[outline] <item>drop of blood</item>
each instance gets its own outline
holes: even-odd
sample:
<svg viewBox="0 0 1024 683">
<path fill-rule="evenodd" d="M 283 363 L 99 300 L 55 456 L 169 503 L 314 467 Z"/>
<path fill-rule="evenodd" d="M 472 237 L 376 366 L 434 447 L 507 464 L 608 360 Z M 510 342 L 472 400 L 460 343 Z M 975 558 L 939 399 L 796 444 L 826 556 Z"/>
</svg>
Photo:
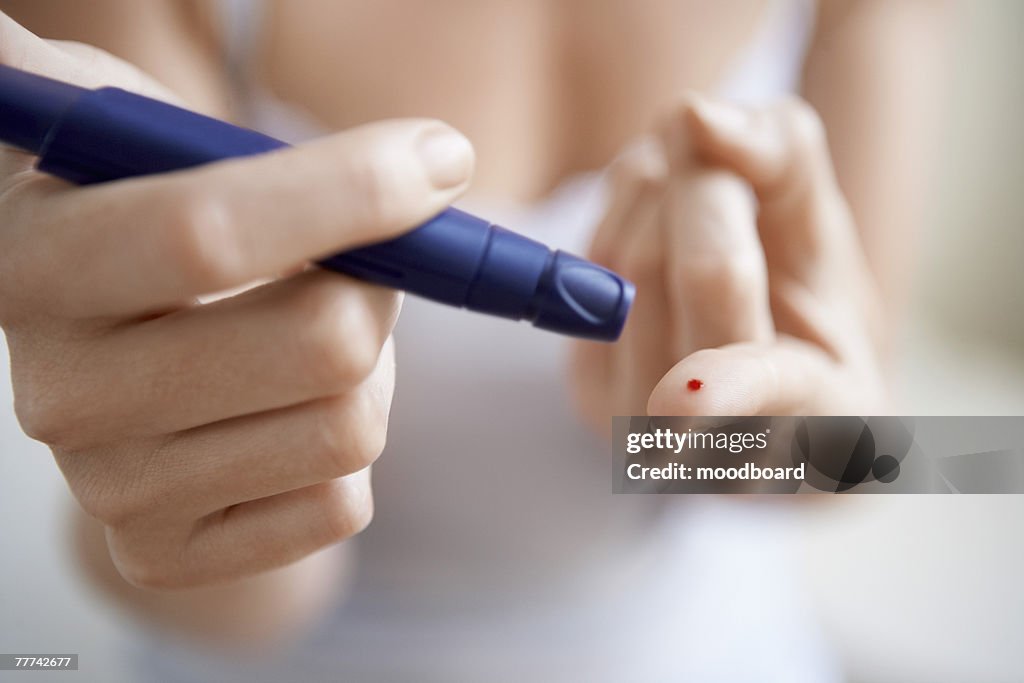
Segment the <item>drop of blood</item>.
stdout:
<svg viewBox="0 0 1024 683">
<path fill-rule="evenodd" d="M 703 388 L 704 384 L 702 380 L 694 378 L 695 379 L 690 379 L 687 383 L 687 388 L 691 391 L 698 391 Z"/>
</svg>

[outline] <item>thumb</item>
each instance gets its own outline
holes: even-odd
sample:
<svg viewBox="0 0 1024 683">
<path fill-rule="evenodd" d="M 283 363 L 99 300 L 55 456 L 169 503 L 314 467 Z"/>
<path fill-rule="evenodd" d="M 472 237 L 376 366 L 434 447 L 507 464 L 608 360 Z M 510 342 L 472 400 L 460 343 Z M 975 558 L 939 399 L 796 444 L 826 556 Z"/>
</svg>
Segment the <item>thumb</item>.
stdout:
<svg viewBox="0 0 1024 683">
<path fill-rule="evenodd" d="M 89 88 L 114 86 L 180 105 L 180 99 L 165 87 L 133 65 L 93 46 L 67 41 L 46 40 L 37 36 L 0 11 L 0 64 Z"/>
</svg>

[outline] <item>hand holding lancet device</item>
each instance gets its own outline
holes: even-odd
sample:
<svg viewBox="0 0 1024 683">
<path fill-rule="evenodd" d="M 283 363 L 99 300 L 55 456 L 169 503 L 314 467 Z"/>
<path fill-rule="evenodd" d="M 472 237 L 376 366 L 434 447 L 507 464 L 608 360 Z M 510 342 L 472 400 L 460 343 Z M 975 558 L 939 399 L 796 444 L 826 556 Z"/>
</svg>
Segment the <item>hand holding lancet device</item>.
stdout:
<svg viewBox="0 0 1024 683">
<path fill-rule="evenodd" d="M 398 238 L 333 255 L 319 262 L 322 267 L 447 304 L 504 317 L 530 320 L 534 326 L 570 335 L 608 341 L 618 339 L 634 296 L 633 284 L 603 267 L 520 236 L 455 208 L 448 208 L 432 219 Z M 80 185 L 187 168 L 231 157 L 254 155 L 288 146 L 266 135 L 116 88 L 91 90 L 0 65 L 0 140 L 39 156 L 38 169 Z"/>
</svg>

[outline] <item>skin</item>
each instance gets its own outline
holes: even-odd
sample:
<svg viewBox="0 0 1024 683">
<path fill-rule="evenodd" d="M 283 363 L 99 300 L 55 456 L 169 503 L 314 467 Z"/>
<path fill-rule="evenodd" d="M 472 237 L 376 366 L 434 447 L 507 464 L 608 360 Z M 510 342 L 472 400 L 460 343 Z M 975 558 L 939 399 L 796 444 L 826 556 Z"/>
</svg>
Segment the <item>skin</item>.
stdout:
<svg viewBox="0 0 1024 683">
<path fill-rule="evenodd" d="M 805 75 L 803 100 L 744 110 L 681 91 L 710 89 L 761 20 L 762 2 L 605 4 L 551 3 L 375 3 L 360 7 L 304 1 L 270 3 L 271 28 L 256 56 L 257 75 L 270 89 L 344 132 L 294 150 L 155 178 L 77 189 L 30 172 L 30 159 L 5 150 L 0 158 L 3 267 L 0 272 L 0 319 L 9 340 L 18 416 L 29 435 L 49 444 L 79 503 L 77 545 L 86 572 L 122 604 L 147 618 L 207 640 L 253 644 L 296 633 L 340 592 L 348 538 L 368 523 L 372 510 L 368 466 L 383 449 L 394 376 L 389 334 L 400 305 L 396 294 L 302 267 L 320 254 L 396 234 L 430 216 L 467 189 L 474 153 L 458 134 L 434 152 L 442 169 L 431 175 L 418 152 L 427 133 L 452 130 L 432 119 L 369 123 L 393 116 L 428 115 L 464 130 L 477 148 L 476 195 L 534 201 L 571 173 L 611 163 L 611 204 L 597 234 L 591 255 L 636 279 L 641 293 L 622 341 L 614 346 L 576 344 L 570 373 L 582 414 L 602 430 L 611 414 L 875 413 L 885 410 L 883 364 L 920 194 L 914 182 L 923 164 L 942 16 L 938 3 L 904 0 L 823 3 Z M 102 0 L 90 3 L 5 0 L 0 7 L 40 34 L 98 44 L 150 72 L 155 81 L 108 55 L 78 45 L 45 43 L 6 17 L 0 18 L 0 61 L 85 84 L 113 83 L 227 117 L 232 113 L 208 4 L 193 2 Z M 195 297 L 257 280 L 266 284 L 201 306 Z M 393 48 L 374 62 L 371 40 L 384 29 Z M 693 376 L 706 382 L 700 393 L 684 390 Z M 325 64 L 335 87 L 321 88 Z M 455 26 L 464 40 L 442 40 Z"/>
<path fill-rule="evenodd" d="M 224 162 L 196 171 L 79 189 L 32 171 L 29 156 L 5 148 L 0 157 L 0 213 L 4 215 L 1 319 L 11 355 L 16 414 L 27 434 L 49 445 L 83 512 L 103 529 L 106 559 L 83 546 L 83 557 L 103 563 L 93 571 L 121 581 L 116 590 L 183 588 L 234 580 L 295 562 L 362 530 L 373 515 L 368 466 L 383 449 L 395 375 L 391 332 L 400 308 L 400 294 L 302 266 L 319 255 L 390 237 L 440 211 L 464 190 L 472 173 L 473 153 L 467 139 L 443 123 L 423 119 L 390 121 L 356 128 L 302 147 L 255 159 Z M 0 15 L 4 62 L 89 85 L 114 83 L 159 96 L 167 93 L 137 72 L 101 53 L 46 43 Z M 240 286 L 264 277 L 268 283 L 206 305 L 197 305 L 195 296 Z M 143 600 L 139 602 L 171 617 L 183 612 L 181 602 Z M 257 623 L 266 623 L 279 601 L 256 601 L 244 611 L 267 607 Z M 29 288 L 18 286 L 54 269 L 64 274 Z M 99 537 L 85 529 L 79 541 Z M 206 607 L 185 614 L 197 620 Z"/>
<path fill-rule="evenodd" d="M 636 306 L 618 345 L 577 344 L 573 367 L 577 399 L 595 425 L 607 427 L 609 414 L 704 415 L 852 414 L 861 407 L 886 405 L 880 370 L 879 329 L 880 309 L 877 292 L 850 213 L 834 176 L 821 120 L 809 106 L 795 98 L 766 108 L 743 108 L 692 96 L 673 112 L 658 135 L 642 141 L 612 167 L 614 195 L 594 242 L 591 256 L 635 280 L 638 290 Z M 691 378 L 704 382 L 699 393 L 687 389 Z"/>
</svg>

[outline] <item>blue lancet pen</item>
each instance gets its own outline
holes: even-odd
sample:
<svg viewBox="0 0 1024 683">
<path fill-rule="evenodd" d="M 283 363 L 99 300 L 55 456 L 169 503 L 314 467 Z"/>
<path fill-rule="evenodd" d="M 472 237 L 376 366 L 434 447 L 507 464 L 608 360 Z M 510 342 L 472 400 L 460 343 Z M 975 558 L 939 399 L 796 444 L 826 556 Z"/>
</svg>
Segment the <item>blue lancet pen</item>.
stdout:
<svg viewBox="0 0 1024 683">
<path fill-rule="evenodd" d="M 397 238 L 333 255 L 319 262 L 322 267 L 450 305 L 516 320 L 527 319 L 536 327 L 578 337 L 607 341 L 618 339 L 636 292 L 632 283 L 607 269 L 562 251 L 552 251 L 542 244 L 450 207 L 432 219 Z M 77 184 L 99 183 L 130 177 L 173 171 L 224 159 L 268 152 L 288 145 L 272 137 L 113 87 L 92 90 L 0 65 L 0 141 L 39 156 L 37 169 Z"/>
</svg>

